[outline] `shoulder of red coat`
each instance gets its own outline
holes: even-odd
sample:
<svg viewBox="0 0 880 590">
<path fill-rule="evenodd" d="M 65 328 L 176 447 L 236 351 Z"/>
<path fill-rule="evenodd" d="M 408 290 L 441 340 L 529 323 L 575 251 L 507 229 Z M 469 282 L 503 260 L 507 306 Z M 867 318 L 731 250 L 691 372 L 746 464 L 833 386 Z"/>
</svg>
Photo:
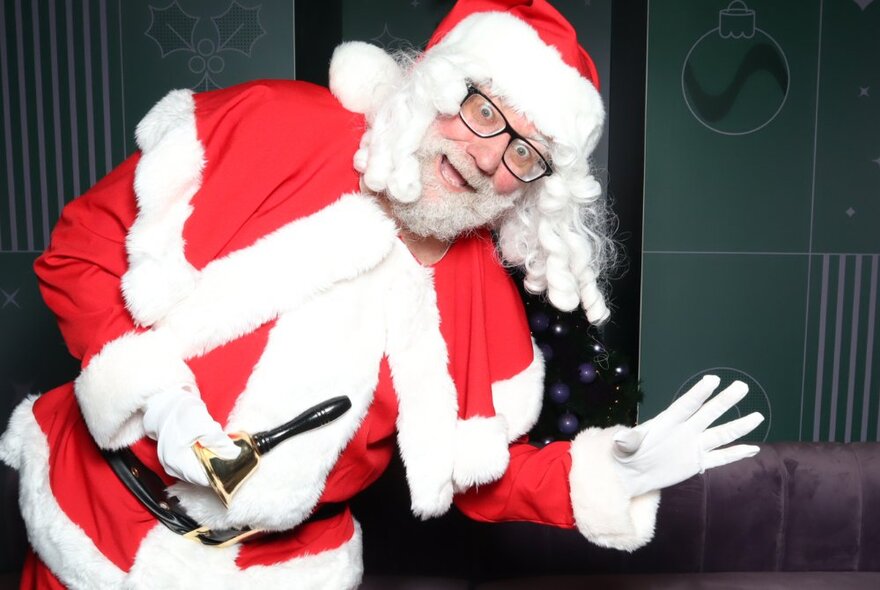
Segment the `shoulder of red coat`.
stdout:
<svg viewBox="0 0 880 590">
<path fill-rule="evenodd" d="M 294 80 L 265 80 L 253 81 L 222 89 L 195 94 L 196 111 L 200 120 L 209 120 L 216 117 L 227 119 L 231 116 L 240 125 L 252 124 L 260 126 L 267 133 L 301 132 L 311 127 L 320 127 L 325 134 L 343 128 L 364 132 L 365 120 L 363 115 L 346 110 L 327 88 L 307 82 Z"/>
</svg>

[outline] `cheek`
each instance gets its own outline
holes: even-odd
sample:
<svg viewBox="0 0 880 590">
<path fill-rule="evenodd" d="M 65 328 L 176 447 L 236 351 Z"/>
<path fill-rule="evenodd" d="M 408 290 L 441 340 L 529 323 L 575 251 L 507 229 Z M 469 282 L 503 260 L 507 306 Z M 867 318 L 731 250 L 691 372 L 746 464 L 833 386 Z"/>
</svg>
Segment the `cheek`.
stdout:
<svg viewBox="0 0 880 590">
<path fill-rule="evenodd" d="M 502 164 L 493 177 L 493 183 L 495 190 L 499 195 L 504 196 L 511 194 L 524 186 L 524 184 L 511 174 L 503 164 Z"/>
<path fill-rule="evenodd" d="M 458 141 L 472 138 L 472 134 L 457 115 L 452 117 L 439 117 L 434 124 L 436 132 L 444 139 Z"/>
</svg>

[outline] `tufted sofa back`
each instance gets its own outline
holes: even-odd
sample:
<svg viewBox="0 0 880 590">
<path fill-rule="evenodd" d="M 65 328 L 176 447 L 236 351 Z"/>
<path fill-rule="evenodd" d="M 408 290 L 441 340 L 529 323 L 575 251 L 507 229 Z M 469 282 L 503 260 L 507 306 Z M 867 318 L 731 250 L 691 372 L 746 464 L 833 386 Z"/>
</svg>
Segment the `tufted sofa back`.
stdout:
<svg viewBox="0 0 880 590">
<path fill-rule="evenodd" d="M 762 450 L 756 457 L 708 471 L 663 492 L 654 541 L 631 554 L 597 548 L 585 542 L 577 533 L 518 523 L 480 527 L 480 579 L 547 574 L 714 572 L 880 571 L 880 443 L 774 443 L 762 445 Z"/>
</svg>

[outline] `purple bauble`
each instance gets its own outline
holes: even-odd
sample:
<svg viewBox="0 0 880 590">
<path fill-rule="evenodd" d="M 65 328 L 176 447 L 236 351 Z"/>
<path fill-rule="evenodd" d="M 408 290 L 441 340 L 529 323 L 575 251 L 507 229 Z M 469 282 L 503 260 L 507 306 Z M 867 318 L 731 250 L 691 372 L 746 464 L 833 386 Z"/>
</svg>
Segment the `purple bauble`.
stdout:
<svg viewBox="0 0 880 590">
<path fill-rule="evenodd" d="M 567 435 L 573 434 L 578 431 L 579 423 L 578 418 L 573 414 L 569 412 L 565 412 L 558 420 L 557 426 L 560 432 Z"/>
<path fill-rule="evenodd" d="M 537 345 L 541 352 L 545 361 L 553 359 L 554 353 L 552 347 L 547 344 L 544 343 Z"/>
<path fill-rule="evenodd" d="M 566 323 L 562 322 L 558 322 L 553 324 L 550 328 L 552 334 L 557 337 L 561 337 L 567 335 L 569 331 L 569 327 Z"/>
<path fill-rule="evenodd" d="M 540 440 L 540 446 L 543 447 L 548 445 L 556 441 L 555 437 L 549 436 Z"/>
<path fill-rule="evenodd" d="M 539 311 L 532 314 L 530 318 L 530 325 L 533 331 L 537 332 L 541 332 L 546 331 L 550 324 L 550 317 L 544 312 Z"/>
<path fill-rule="evenodd" d="M 569 400 L 570 396 L 570 388 L 566 383 L 558 382 L 551 385 L 549 389 L 549 396 L 552 401 L 558 404 L 563 404 Z"/>
<path fill-rule="evenodd" d="M 595 366 L 591 363 L 584 363 L 578 366 L 579 376 L 579 380 L 583 383 L 588 384 L 594 382 L 598 374 Z"/>
</svg>

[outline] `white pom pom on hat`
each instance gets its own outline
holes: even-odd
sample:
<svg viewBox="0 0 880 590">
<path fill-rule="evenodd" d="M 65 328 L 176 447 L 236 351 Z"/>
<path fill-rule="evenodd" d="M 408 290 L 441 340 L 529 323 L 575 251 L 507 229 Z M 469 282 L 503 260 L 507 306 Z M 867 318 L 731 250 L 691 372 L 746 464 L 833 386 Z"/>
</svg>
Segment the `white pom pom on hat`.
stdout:
<svg viewBox="0 0 880 590">
<path fill-rule="evenodd" d="M 395 60 L 381 48 L 361 41 L 344 42 L 334 50 L 330 66 L 330 90 L 347 110 L 371 116 L 379 106 L 399 84 L 403 76 L 403 72 Z"/>
</svg>

